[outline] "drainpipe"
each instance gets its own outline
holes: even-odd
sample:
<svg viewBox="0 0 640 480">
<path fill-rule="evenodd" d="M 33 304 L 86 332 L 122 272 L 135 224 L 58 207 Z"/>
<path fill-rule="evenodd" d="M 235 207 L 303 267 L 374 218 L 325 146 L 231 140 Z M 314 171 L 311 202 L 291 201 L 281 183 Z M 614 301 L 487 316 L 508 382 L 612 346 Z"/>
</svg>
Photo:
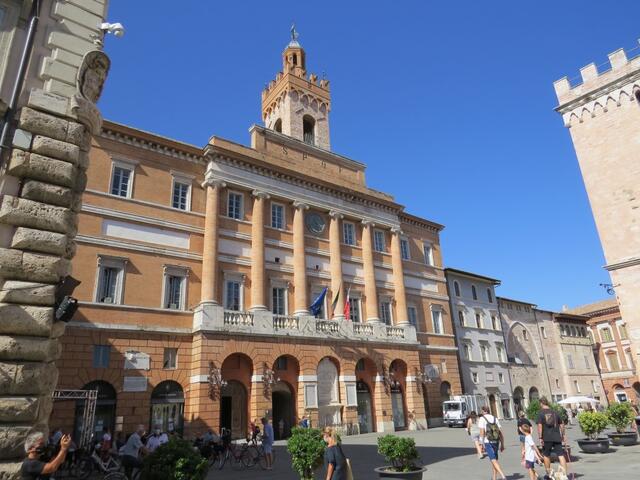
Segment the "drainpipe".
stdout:
<svg viewBox="0 0 640 480">
<path fill-rule="evenodd" d="M 9 103 L 2 122 L 2 130 L 0 134 L 0 168 L 2 167 L 11 149 L 9 138 L 10 131 L 15 115 L 19 98 L 23 88 L 26 75 L 31 57 L 40 14 L 40 0 L 33 0 L 32 6 L 29 16 L 29 24 L 26 39 L 23 50 Z"/>
<path fill-rule="evenodd" d="M 547 379 L 549 390 L 549 395 L 553 396 L 552 391 L 550 380 L 548 372 L 548 368 L 546 360 L 546 355 L 544 349 L 544 345 L 543 338 L 537 318 L 536 311 L 535 307 L 532 310 L 534 314 L 534 321 L 535 321 L 539 336 L 541 348 L 545 370 L 545 374 Z M 552 324 L 553 322 L 553 313 L 552 315 Z M 552 401 L 554 400 L 548 399 Z"/>
</svg>

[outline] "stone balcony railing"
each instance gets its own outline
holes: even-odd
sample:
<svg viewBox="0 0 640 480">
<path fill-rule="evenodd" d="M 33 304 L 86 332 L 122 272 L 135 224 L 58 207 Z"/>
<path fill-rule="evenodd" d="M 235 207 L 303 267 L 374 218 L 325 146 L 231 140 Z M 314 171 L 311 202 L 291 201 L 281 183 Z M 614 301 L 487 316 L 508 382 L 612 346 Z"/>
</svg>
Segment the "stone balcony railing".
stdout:
<svg viewBox="0 0 640 480">
<path fill-rule="evenodd" d="M 330 338 L 341 340 L 404 343 L 417 343 L 416 332 L 414 327 L 410 325 L 402 326 L 389 326 L 379 323 L 356 323 L 346 320 L 338 321 L 317 319 L 308 315 L 296 316 L 275 315 L 267 311 L 258 311 L 250 312 L 225 310 L 221 306 L 209 304 L 201 304 L 194 310 L 193 325 L 193 331 L 223 332 L 228 333 L 252 335 L 283 336 L 318 338 L 319 334 L 324 338 Z"/>
</svg>

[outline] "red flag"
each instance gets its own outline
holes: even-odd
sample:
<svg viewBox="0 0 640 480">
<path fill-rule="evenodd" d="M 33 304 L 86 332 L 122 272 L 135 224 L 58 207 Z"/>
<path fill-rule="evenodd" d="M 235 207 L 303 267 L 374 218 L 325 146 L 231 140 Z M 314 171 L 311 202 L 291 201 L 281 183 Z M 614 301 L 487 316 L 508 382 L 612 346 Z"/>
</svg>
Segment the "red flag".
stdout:
<svg viewBox="0 0 640 480">
<path fill-rule="evenodd" d="M 349 299 L 350 293 L 350 286 L 347 291 L 345 303 L 344 308 L 344 313 L 345 319 L 349 320 L 350 318 L 350 303 Z"/>
</svg>

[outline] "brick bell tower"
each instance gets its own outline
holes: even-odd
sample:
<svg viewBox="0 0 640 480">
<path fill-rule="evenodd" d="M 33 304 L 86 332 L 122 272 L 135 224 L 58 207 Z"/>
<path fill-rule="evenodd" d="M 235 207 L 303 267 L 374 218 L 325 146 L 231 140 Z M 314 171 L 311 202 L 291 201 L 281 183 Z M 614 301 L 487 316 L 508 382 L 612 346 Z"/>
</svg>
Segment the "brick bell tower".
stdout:
<svg viewBox="0 0 640 480">
<path fill-rule="evenodd" d="M 291 39 L 283 53 L 283 70 L 277 74 L 275 80 L 270 81 L 262 93 L 262 117 L 266 127 L 304 142 L 326 150 L 330 150 L 329 119 L 329 113 L 331 104 L 329 86 L 329 81 L 325 79 L 318 80 L 317 75 L 310 73 L 307 77 L 305 52 L 298 40 L 298 33 L 292 25 L 291 32 Z"/>
</svg>

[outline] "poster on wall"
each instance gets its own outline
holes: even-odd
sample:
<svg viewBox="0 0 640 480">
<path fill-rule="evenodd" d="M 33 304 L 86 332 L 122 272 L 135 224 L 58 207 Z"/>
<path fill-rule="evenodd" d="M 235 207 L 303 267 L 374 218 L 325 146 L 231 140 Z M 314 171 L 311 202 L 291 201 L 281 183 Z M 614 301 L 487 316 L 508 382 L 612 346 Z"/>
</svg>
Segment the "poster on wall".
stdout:
<svg viewBox="0 0 640 480">
<path fill-rule="evenodd" d="M 123 392 L 147 392 L 147 377 L 124 377 L 123 384 Z"/>
</svg>

